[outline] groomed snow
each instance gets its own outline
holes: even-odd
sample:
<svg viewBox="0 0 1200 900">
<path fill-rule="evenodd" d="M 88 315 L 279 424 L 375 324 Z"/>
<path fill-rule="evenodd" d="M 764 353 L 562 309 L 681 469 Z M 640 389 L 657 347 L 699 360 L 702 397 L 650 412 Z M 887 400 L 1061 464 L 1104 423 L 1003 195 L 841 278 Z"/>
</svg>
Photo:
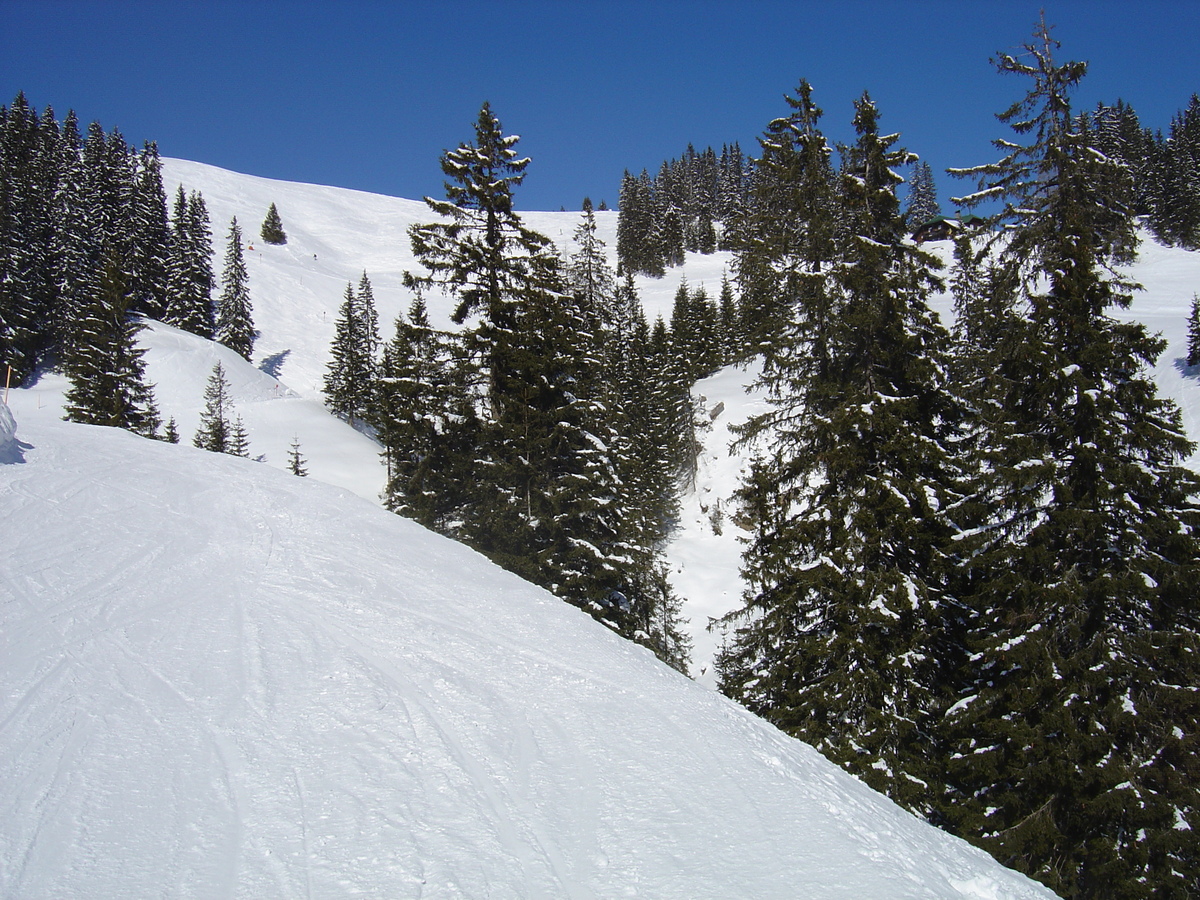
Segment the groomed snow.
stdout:
<svg viewBox="0 0 1200 900">
<path fill-rule="evenodd" d="M 1051 895 L 971 847 L 913 818 L 798 743 L 672 670 L 576 610 L 461 548 L 342 490 L 249 461 L 32 414 L 29 424 L 17 413 L 23 461 L 0 464 L 0 506 L 5 512 L 0 564 L 0 896 L 17 898 L 152 897 L 614 898 L 1031 898 Z"/>
</svg>

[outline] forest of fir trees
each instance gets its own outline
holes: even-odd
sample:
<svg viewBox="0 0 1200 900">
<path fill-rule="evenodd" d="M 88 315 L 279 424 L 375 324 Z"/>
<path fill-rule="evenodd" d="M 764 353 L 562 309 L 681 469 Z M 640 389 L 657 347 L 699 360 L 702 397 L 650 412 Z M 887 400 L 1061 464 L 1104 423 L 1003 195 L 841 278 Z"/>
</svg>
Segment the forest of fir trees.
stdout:
<svg viewBox="0 0 1200 900">
<path fill-rule="evenodd" d="M 223 343 L 249 360 L 255 336 L 240 230 L 235 219 L 231 224 L 219 297 L 212 297 L 218 283 L 212 268 L 212 236 L 204 197 L 179 187 L 170 211 L 162 182 L 161 163 L 154 143 L 133 151 L 117 129 L 107 133 L 94 121 L 83 136 L 73 111 L 60 124 L 49 107 L 39 115 L 19 93 L 9 107 L 0 107 L 0 353 L 8 383 L 19 387 L 43 368 L 62 370 L 72 384 L 66 396 L 66 418 L 80 422 L 121 427 L 151 437 L 178 441 L 173 416 L 163 425 L 136 338 L 150 318 Z"/>
<path fill-rule="evenodd" d="M 762 136 L 751 195 L 732 232 L 736 279 L 752 345 L 764 354 L 760 386 L 771 404 L 741 434 L 756 460 L 740 491 L 741 517 L 753 530 L 744 556 L 745 604 L 721 622 L 720 689 L 917 814 L 977 844 L 1068 898 L 1192 897 L 1200 891 L 1200 745 L 1200 639 L 1200 478 L 1181 463 L 1191 452 L 1176 405 L 1157 395 L 1149 369 L 1165 345 L 1142 326 L 1115 318 L 1139 288 L 1119 273 L 1137 250 L 1134 180 L 1117 156 L 1098 152 L 1091 118 L 1072 114 L 1069 99 L 1087 65 L 1055 61 L 1057 45 L 1043 22 L 1021 55 L 998 55 L 997 69 L 1023 78 L 1028 91 L 998 117 L 1014 133 L 999 139 L 1000 161 L 954 172 L 980 186 L 956 204 L 991 212 L 989 229 L 959 237 L 950 271 L 911 241 L 895 190 L 912 161 L 867 94 L 855 104 L 855 140 L 834 162 L 811 86 L 803 82 Z M 931 312 L 927 299 L 945 286 L 955 299 L 952 331 Z"/>
</svg>

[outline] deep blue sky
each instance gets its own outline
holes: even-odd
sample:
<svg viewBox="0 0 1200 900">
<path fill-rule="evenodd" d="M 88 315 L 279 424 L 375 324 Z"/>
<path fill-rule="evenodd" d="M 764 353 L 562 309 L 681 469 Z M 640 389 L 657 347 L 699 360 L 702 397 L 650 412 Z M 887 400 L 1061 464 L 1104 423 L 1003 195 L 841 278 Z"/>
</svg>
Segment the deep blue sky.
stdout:
<svg viewBox="0 0 1200 900">
<path fill-rule="evenodd" d="M 1024 93 L 1022 80 L 997 74 L 988 59 L 1028 40 L 1042 6 L 1062 45 L 1059 59 L 1088 59 L 1090 72 L 1075 100 L 1079 110 L 1123 98 L 1137 109 L 1144 125 L 1162 129 L 1200 86 L 1200 0 L 895 0 L 624 2 L 560 0 L 413 2 L 239 0 L 235 2 L 0 0 L 0 104 L 23 90 L 32 105 L 119 128 L 132 145 L 156 139 L 162 153 L 268 177 L 349 187 L 417 199 L 442 193 L 439 153 L 469 139 L 480 104 L 487 99 L 532 162 L 516 198 L 519 209 L 577 209 L 584 195 L 615 205 L 622 170 L 656 169 L 665 158 L 737 140 L 748 153 L 769 120 L 788 112 L 782 96 L 807 77 L 824 112 L 823 129 L 832 140 L 851 140 L 852 101 L 867 89 L 880 107 L 882 126 L 933 165 L 941 199 L 967 188 L 940 170 L 992 161 L 991 139 L 1007 136 L 994 115 Z"/>
</svg>

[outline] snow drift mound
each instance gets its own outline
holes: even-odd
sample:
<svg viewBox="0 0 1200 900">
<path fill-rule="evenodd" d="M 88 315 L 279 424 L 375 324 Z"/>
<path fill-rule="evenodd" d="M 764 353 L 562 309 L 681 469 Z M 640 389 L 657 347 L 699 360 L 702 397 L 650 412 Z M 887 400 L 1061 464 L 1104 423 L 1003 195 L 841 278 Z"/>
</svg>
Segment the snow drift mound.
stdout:
<svg viewBox="0 0 1200 900">
<path fill-rule="evenodd" d="M 0 465 L 0 507 L 5 511 L 0 569 L 0 896 L 30 898 L 143 896 L 609 898 L 1033 898 L 1051 895 L 962 842 L 925 825 L 750 714 L 679 675 L 570 607 L 454 544 L 343 491 L 240 459 L 146 440 L 108 429 L 42 421 L 24 429 L 25 465 Z"/>
</svg>

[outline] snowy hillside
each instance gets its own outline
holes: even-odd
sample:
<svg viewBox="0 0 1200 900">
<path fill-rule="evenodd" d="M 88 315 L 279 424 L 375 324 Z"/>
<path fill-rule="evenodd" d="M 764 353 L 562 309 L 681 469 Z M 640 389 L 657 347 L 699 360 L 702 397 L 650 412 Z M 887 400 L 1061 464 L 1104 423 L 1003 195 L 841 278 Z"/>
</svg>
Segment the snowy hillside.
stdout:
<svg viewBox="0 0 1200 900">
<path fill-rule="evenodd" d="M 365 269 L 371 279 L 385 340 L 396 316 L 406 310 L 412 298 L 402 284 L 402 272 L 415 267 L 407 234 L 409 225 L 429 220 L 424 202 L 244 175 L 199 163 L 166 159 L 163 180 L 170 196 L 178 185 L 203 193 L 212 219 L 216 267 L 220 267 L 230 220 L 236 216 L 252 249 L 246 256 L 255 323 L 260 332 L 252 366 L 226 350 L 166 326 L 155 325 L 144 335 L 149 373 L 164 417 L 175 416 L 186 444 L 194 433 L 203 404 L 203 388 L 218 358 L 229 374 L 237 412 L 247 423 L 252 455 L 277 468 L 286 468 L 289 444 L 297 439 L 312 476 L 377 502 L 386 477 L 376 444 L 323 411 L 321 387 L 339 305 L 347 283 L 357 283 Z M 755 372 L 724 371 L 696 386 L 709 411 L 721 410 L 706 435 L 695 491 L 684 498 L 679 530 L 668 553 L 674 587 L 684 598 L 695 648 L 692 672 L 703 685 L 714 686 L 711 662 L 719 637 L 706 631 L 707 622 L 740 604 L 739 531 L 725 516 L 745 459 L 729 457 L 730 427 L 762 406 L 743 391 Z M 1200 291 L 1200 253 L 1164 248 L 1146 240 L 1131 273 L 1145 288 L 1127 314 L 1169 339 L 1155 374 L 1163 393 L 1179 402 L 1190 437 L 1200 441 L 1200 372 L 1186 370 L 1186 320 L 1192 295 Z M 669 318 L 674 295 L 682 279 L 717 296 L 722 274 L 731 269 L 730 253 L 688 256 L 686 264 L 660 279 L 637 278 L 637 286 L 649 319 Z M 23 404 L 29 415 L 57 417 L 65 382 L 50 375 L 27 391 L 13 391 L 13 405 Z M 570 252 L 579 212 L 522 212 L 528 225 L 552 237 L 564 252 Z M 270 204 L 276 203 L 289 239 L 285 246 L 265 245 L 257 237 Z M 615 268 L 616 212 L 596 212 L 598 230 Z M 451 305 L 431 297 L 430 313 L 436 323 L 448 324 Z M 950 262 L 949 242 L 926 244 Z M 938 308 L 948 317 L 949 301 L 943 297 Z"/>
<path fill-rule="evenodd" d="M 342 490 L 233 457 L 149 441 L 121 431 L 65 423 L 18 408 L 15 435 L 0 406 L 0 507 L 5 511 L 0 566 L 0 895 L 7 898 L 150 897 L 614 898 L 1031 898 L 1051 895 L 959 841 L 906 814 L 798 743 L 667 667 L 582 613 L 489 564 L 485 559 Z"/>
</svg>

